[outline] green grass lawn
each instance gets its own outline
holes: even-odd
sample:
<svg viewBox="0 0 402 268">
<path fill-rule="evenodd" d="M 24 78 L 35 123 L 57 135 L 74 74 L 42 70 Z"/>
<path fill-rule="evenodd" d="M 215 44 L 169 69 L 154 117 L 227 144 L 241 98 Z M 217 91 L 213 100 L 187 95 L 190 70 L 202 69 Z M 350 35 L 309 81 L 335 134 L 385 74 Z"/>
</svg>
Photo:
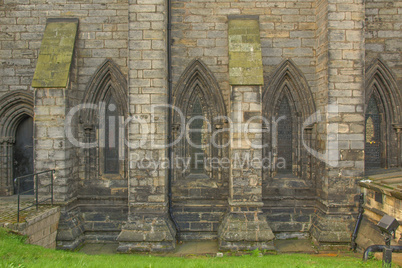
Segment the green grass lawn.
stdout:
<svg viewBox="0 0 402 268">
<path fill-rule="evenodd" d="M 381 262 L 374 260 L 363 263 L 360 259 L 351 257 L 323 257 L 312 255 L 303 254 L 275 255 L 266 255 L 262 257 L 254 256 L 259 254 L 254 254 L 237 257 L 233 257 L 225 256 L 221 258 L 211 257 L 193 257 L 189 258 L 173 257 L 158 257 L 146 255 L 125 254 L 107 255 L 86 255 L 81 253 L 61 251 L 46 249 L 38 246 L 25 244 L 25 238 L 21 236 L 9 233 L 5 230 L 0 228 L 0 267 L 52 267 L 52 268 L 65 267 L 167 267 L 171 268 L 182 267 L 284 267 L 381 267 Z"/>
</svg>

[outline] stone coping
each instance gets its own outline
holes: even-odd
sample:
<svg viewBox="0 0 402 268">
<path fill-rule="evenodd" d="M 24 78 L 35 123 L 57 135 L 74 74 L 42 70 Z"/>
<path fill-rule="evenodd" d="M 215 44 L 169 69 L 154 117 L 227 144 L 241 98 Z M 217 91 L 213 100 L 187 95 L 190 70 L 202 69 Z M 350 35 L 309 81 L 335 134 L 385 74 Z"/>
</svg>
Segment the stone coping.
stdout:
<svg viewBox="0 0 402 268">
<path fill-rule="evenodd" d="M 15 222 L 0 222 L 0 227 L 2 227 L 17 231 L 21 231 L 25 230 L 26 227 L 34 224 L 56 213 L 60 212 L 60 207 L 56 206 L 57 207 L 51 207 L 48 209 L 43 210 L 38 212 L 37 214 L 33 214 L 29 216 L 25 219 L 25 221 L 17 223 Z"/>
<path fill-rule="evenodd" d="M 402 200 L 402 171 L 398 171 L 394 172 L 386 173 L 371 175 L 367 176 L 365 179 L 360 181 L 359 184 L 362 187 L 390 196 L 397 198 Z"/>
</svg>

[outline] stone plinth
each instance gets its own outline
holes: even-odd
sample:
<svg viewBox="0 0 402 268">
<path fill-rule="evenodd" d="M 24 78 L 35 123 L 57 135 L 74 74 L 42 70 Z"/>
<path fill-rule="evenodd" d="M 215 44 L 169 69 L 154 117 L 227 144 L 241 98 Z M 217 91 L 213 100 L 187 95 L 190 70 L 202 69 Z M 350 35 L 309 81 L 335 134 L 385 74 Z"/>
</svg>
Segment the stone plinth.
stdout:
<svg viewBox="0 0 402 268">
<path fill-rule="evenodd" d="M 253 250 L 258 248 L 260 250 L 274 250 L 273 240 L 275 237 L 259 207 L 233 207 L 223 220 L 219 230 L 219 246 L 220 250 Z"/>
<path fill-rule="evenodd" d="M 132 220 L 125 225 L 118 238 L 119 244 L 117 251 L 127 253 L 135 251 L 145 251 L 162 252 L 174 250 L 176 243 L 176 231 L 171 221 L 166 214 L 157 216 L 150 214 L 148 215 L 144 214 L 142 215 L 134 216 Z"/>
</svg>

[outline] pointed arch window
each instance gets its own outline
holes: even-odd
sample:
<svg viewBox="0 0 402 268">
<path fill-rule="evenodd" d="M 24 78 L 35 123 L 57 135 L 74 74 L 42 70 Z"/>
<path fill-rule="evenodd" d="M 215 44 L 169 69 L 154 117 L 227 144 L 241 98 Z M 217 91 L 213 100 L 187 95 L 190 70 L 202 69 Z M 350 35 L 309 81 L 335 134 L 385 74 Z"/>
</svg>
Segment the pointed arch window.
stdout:
<svg viewBox="0 0 402 268">
<path fill-rule="evenodd" d="M 181 182 L 186 181 L 190 184 L 198 180 L 212 180 L 214 186 L 218 181 L 222 186 L 223 174 L 226 170 L 214 168 L 203 160 L 226 156 L 227 150 L 213 145 L 213 143 L 220 145 L 227 144 L 228 135 L 222 132 L 212 135 L 216 129 L 223 126 L 223 119 L 226 114 L 226 108 L 218 85 L 212 74 L 202 62 L 198 60 L 194 60 L 185 70 L 176 87 L 174 93 L 174 106 L 178 108 L 184 114 L 184 121 L 177 111 L 173 117 L 173 132 L 174 140 L 179 139 L 180 135 L 186 134 L 173 148 L 173 152 L 177 158 L 184 159 L 190 162 L 175 166 L 174 177 L 175 182 Z"/>
<path fill-rule="evenodd" d="M 274 178 L 279 173 L 285 174 L 290 177 L 296 177 L 305 179 L 312 178 L 311 163 L 314 161 L 304 148 L 301 140 L 305 138 L 305 143 L 311 146 L 311 128 L 308 129 L 303 127 L 303 123 L 315 112 L 315 106 L 312 94 L 303 75 L 291 61 L 287 60 L 280 65 L 272 78 L 272 80 L 263 95 L 263 116 L 268 120 L 264 123 L 264 127 L 270 131 L 263 132 L 263 141 L 265 146 L 263 150 L 264 158 L 264 169 L 263 176 L 268 179 Z"/>
<path fill-rule="evenodd" d="M 189 144 L 190 148 L 191 168 L 191 173 L 200 174 L 204 173 L 204 164 L 205 152 L 204 152 L 206 145 L 205 134 L 205 127 L 204 116 L 202 108 L 200 101 L 198 97 L 196 97 L 193 103 L 189 127 L 189 136 L 191 143 Z"/>
<path fill-rule="evenodd" d="M 398 135 L 399 127 L 402 121 L 402 114 L 401 110 L 402 104 L 402 98 L 394 77 L 392 73 L 385 63 L 377 58 L 366 71 L 366 79 L 365 84 L 367 85 L 365 97 L 366 101 L 365 106 L 365 166 L 366 170 L 371 168 L 370 172 L 382 172 L 380 168 L 390 168 L 402 165 L 401 138 L 400 134 Z M 377 167 L 378 171 L 375 170 Z"/>
<path fill-rule="evenodd" d="M 370 99 L 368 105 L 365 117 L 366 132 L 365 137 L 365 165 L 369 168 L 376 168 L 381 167 L 381 139 L 380 134 L 381 120 L 381 116 L 379 112 L 377 101 L 375 99 L 374 94 Z"/>
<path fill-rule="evenodd" d="M 127 170 L 127 156 L 126 149 L 124 145 L 124 139 L 126 135 L 126 130 L 123 125 L 124 119 L 128 114 L 127 85 L 125 78 L 117 66 L 112 60 L 107 59 L 99 68 L 91 80 L 86 91 L 83 103 L 97 105 L 98 109 L 84 109 L 82 116 L 85 132 L 85 140 L 87 144 L 93 144 L 85 152 L 84 163 L 85 161 L 85 177 L 92 180 L 101 178 L 125 179 Z M 104 183 L 98 183 L 104 187 Z M 117 180 L 113 182 L 117 185 Z"/>
<path fill-rule="evenodd" d="M 123 177 L 125 170 L 125 155 L 124 138 L 125 134 L 124 121 L 124 112 L 121 106 L 116 100 L 114 87 L 110 87 L 107 91 L 103 100 L 99 102 L 100 106 L 99 112 L 103 114 L 96 115 L 100 120 L 87 127 L 86 136 L 87 136 L 86 140 L 97 144 L 95 148 L 91 148 L 87 149 L 86 158 L 86 177 L 91 178 L 95 178 L 99 175 L 104 176 L 115 175 Z"/>
<path fill-rule="evenodd" d="M 105 114 L 105 136 L 104 161 L 104 174 L 118 174 L 120 170 L 119 159 L 119 150 L 120 146 L 119 131 L 119 120 L 120 116 L 114 97 L 111 95 L 106 105 Z"/>
<path fill-rule="evenodd" d="M 278 172 L 287 173 L 292 172 L 292 164 L 293 142 L 292 135 L 292 115 L 291 110 L 287 96 L 283 96 L 277 107 L 276 115 L 275 120 L 278 122 L 276 127 L 277 131 L 274 135 L 276 135 L 277 141 L 277 148 L 274 150 L 277 152 L 278 164 L 279 166 L 279 160 L 283 161 L 282 165 L 278 167 Z"/>
</svg>

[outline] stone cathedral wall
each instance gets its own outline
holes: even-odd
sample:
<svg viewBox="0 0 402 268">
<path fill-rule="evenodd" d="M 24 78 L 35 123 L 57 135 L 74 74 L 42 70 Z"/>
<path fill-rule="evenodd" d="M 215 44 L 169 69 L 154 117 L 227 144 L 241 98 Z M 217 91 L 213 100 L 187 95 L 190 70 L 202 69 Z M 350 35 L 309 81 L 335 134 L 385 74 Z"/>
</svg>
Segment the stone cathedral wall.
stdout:
<svg viewBox="0 0 402 268">
<path fill-rule="evenodd" d="M 171 249 L 174 240 L 171 221 L 168 216 L 168 193 L 167 170 L 160 167 L 154 170 L 138 168 L 133 159 L 150 157 L 157 159 L 167 156 L 168 149 L 153 146 L 164 144 L 173 130 L 167 128 L 167 112 L 159 110 L 152 115 L 151 106 L 168 104 L 167 53 L 167 0 L 0 0 L 0 96 L 15 90 L 34 91 L 35 117 L 35 170 L 57 168 L 56 198 L 64 207 L 61 212 L 59 248 L 74 248 L 84 241 L 115 241 L 119 235 L 121 251 L 148 250 L 155 242 L 160 244 L 160 249 Z M 272 177 L 269 173 L 258 175 L 257 186 L 263 188 L 255 199 L 261 201 L 264 218 L 278 238 L 313 236 L 317 241 L 346 243 L 356 214 L 358 188 L 356 181 L 364 174 L 364 148 L 365 70 L 376 60 L 387 66 L 394 77 L 400 94 L 402 83 L 401 47 L 402 31 L 402 1 L 348 0 L 291 0 L 285 1 L 171 0 L 172 80 L 173 91 L 181 89 L 189 69 L 199 70 L 222 96 L 223 109 L 229 117 L 236 101 L 234 90 L 238 90 L 230 81 L 229 20 L 240 19 L 258 20 L 260 40 L 257 46 L 261 48 L 263 84 L 258 87 L 238 89 L 252 92 L 244 93 L 243 108 L 251 115 L 264 111 L 264 93 L 281 84 L 282 78 L 308 97 L 296 99 L 291 105 L 321 112 L 324 119 L 309 129 L 309 145 L 320 153 L 328 153 L 329 157 L 339 156 L 339 164 L 333 167 L 313 158 L 303 158 L 304 149 L 292 153 L 299 162 L 293 161 L 291 170 L 298 172 L 297 176 Z M 127 115 L 144 121 L 151 131 L 147 133 L 137 124 L 131 124 L 125 133 L 129 142 L 139 142 L 144 134 L 154 138 L 137 149 L 127 149 L 121 177 L 117 180 L 110 176 L 98 175 L 101 164 L 96 159 L 97 153 L 92 154 L 67 142 L 64 131 L 64 121 L 70 109 L 81 103 L 91 90 L 90 86 L 99 80 L 97 74 L 102 72 L 102 65 L 113 75 L 112 83 L 126 84 Z M 173 214 L 181 229 L 182 240 L 217 239 L 221 223 L 229 211 L 228 200 L 233 193 L 231 172 L 218 176 L 214 190 L 200 187 L 192 189 L 173 185 Z M 68 86 L 63 89 L 42 88 L 34 90 L 31 85 L 46 24 L 48 18 L 78 18 L 79 23 Z M 395 166 L 398 160 L 397 138 L 390 126 L 389 144 L 393 149 L 388 162 Z M 75 118 L 72 127 L 74 135 L 81 141 L 85 139 L 87 128 L 80 118 Z M 333 130 L 339 142 L 336 149 L 330 146 Z M 308 116 L 299 111 L 293 114 L 294 122 Z M 327 109 L 330 103 L 337 103 L 339 111 Z M 89 166 L 86 161 L 89 154 L 95 162 Z M 292 147 L 303 148 L 299 139 Z M 297 129 L 293 134 L 301 136 L 303 130 Z M 228 149 L 220 155 L 230 155 L 232 149 Z M 114 79 L 117 72 L 121 79 Z"/>
</svg>

